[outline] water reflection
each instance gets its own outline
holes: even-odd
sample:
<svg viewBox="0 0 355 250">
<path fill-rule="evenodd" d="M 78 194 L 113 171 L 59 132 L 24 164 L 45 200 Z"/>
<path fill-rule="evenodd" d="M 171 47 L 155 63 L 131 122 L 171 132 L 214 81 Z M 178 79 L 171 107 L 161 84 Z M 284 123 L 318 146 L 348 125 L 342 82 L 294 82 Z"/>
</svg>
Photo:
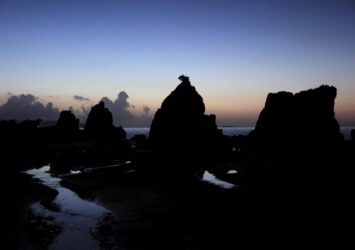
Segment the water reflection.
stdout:
<svg viewBox="0 0 355 250">
<path fill-rule="evenodd" d="M 205 171 L 203 175 L 202 180 L 216 185 L 221 187 L 225 189 L 231 189 L 236 187 L 236 185 L 221 180 L 215 177 L 214 175 L 207 171 Z"/>
<path fill-rule="evenodd" d="M 70 174 L 78 174 L 82 172 L 79 170 L 70 170 Z"/>
<path fill-rule="evenodd" d="M 96 241 L 92 238 L 91 233 L 94 229 L 99 219 L 106 215 L 110 212 L 103 207 L 95 203 L 81 199 L 77 194 L 68 189 L 61 186 L 60 183 L 60 178 L 52 177 L 49 172 L 50 168 L 49 166 L 45 166 L 39 169 L 33 169 L 26 172 L 41 180 L 43 184 L 55 189 L 59 192 L 53 202 L 60 207 L 60 211 L 58 212 L 48 210 L 39 203 L 34 204 L 32 207 L 33 212 L 42 216 L 49 216 L 53 217 L 56 223 L 62 224 L 63 228 L 62 231 L 49 248 L 50 249 L 100 249 Z"/>
</svg>

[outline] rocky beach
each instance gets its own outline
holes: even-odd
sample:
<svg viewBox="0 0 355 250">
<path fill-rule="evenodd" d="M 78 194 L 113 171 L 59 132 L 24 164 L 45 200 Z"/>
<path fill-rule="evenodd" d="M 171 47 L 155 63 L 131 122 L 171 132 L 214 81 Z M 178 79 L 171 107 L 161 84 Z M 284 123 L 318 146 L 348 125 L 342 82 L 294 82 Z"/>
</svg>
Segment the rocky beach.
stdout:
<svg viewBox="0 0 355 250">
<path fill-rule="evenodd" d="M 336 87 L 324 86 L 294 94 L 287 92 L 270 93 L 253 131 L 247 135 L 225 136 L 217 127 L 215 114 L 206 115 L 203 99 L 186 76 L 181 76 L 179 85 L 166 98 L 156 113 L 148 136 L 137 135 L 127 139 L 124 128 L 114 126 L 111 114 L 102 101 L 93 107 L 83 130 L 79 130 L 79 122 L 70 111 L 62 111 L 56 126 L 44 128 L 39 126 L 39 121 L 0 121 L 1 145 L 4 164 L 2 194 L 4 201 L 1 212 L 4 229 L 2 235 L 4 249 L 70 249 L 73 245 L 79 248 L 97 249 L 231 249 L 256 247 L 325 246 L 339 246 L 351 243 L 350 230 L 345 229 L 354 222 L 355 194 L 354 176 L 355 150 L 354 136 L 351 140 L 344 140 L 334 113 L 334 102 L 337 92 Z M 81 236 L 69 238 L 71 232 Z"/>
</svg>

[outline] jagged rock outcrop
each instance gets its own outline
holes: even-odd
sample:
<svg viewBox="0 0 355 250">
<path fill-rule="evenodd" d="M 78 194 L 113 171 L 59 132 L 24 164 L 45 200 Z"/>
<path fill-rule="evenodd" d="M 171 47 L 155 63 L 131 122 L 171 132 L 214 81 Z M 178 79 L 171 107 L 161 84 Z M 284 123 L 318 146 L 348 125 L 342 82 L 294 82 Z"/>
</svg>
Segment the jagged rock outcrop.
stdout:
<svg viewBox="0 0 355 250">
<path fill-rule="evenodd" d="M 335 117 L 334 108 L 334 102 L 336 97 L 337 91 L 334 86 L 323 85 L 317 88 L 304 91 L 294 94 L 287 92 L 269 93 L 264 108 L 261 112 L 252 135 L 253 134 L 257 140 L 272 143 L 305 143 L 312 142 L 323 143 L 339 141 L 341 137 L 339 125 Z"/>
<path fill-rule="evenodd" d="M 84 131 L 89 132 L 97 133 L 106 132 L 111 130 L 114 128 L 112 114 L 105 106 L 103 101 L 100 101 L 99 103 L 92 107 L 87 118 L 86 125 L 85 123 Z"/>
<path fill-rule="evenodd" d="M 182 75 L 179 78 L 181 82 L 162 103 L 161 108 L 157 110 L 150 129 L 149 141 L 155 151 L 172 152 L 177 152 L 183 156 L 185 154 L 183 153 L 207 150 L 215 147 L 218 139 L 223 133 L 217 128 L 215 115 L 205 115 L 205 106 L 202 98 L 191 84 L 188 77 Z"/>
<path fill-rule="evenodd" d="M 112 114 L 105 106 L 103 101 L 100 101 L 97 105 L 93 106 L 89 113 L 84 129 L 86 133 L 93 136 L 97 139 L 101 139 L 108 140 L 114 143 L 121 141 L 126 139 L 126 133 L 122 127 L 117 128 L 113 125 L 113 121 Z"/>
<path fill-rule="evenodd" d="M 67 111 L 63 111 L 61 112 L 58 120 L 55 126 L 58 129 L 68 131 L 74 131 L 79 129 L 79 119 L 76 119 L 75 115 L 69 110 Z"/>
</svg>

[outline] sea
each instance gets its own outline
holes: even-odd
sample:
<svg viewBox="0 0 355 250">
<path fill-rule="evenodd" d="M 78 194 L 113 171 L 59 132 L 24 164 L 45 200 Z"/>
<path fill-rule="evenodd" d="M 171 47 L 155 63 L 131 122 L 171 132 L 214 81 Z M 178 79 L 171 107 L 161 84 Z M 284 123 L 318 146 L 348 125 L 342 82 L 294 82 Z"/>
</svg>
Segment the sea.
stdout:
<svg viewBox="0 0 355 250">
<path fill-rule="evenodd" d="M 254 128 L 255 127 L 219 127 L 219 129 L 222 129 L 223 134 L 227 136 L 231 136 L 246 135 L 250 133 Z M 150 127 L 138 127 L 136 128 L 124 128 L 127 134 L 127 138 L 129 139 L 133 137 L 135 135 L 142 134 L 146 136 L 148 136 Z M 351 139 L 351 130 L 355 128 L 355 127 L 341 127 L 340 130 L 344 137 L 344 139 L 349 140 Z"/>
</svg>

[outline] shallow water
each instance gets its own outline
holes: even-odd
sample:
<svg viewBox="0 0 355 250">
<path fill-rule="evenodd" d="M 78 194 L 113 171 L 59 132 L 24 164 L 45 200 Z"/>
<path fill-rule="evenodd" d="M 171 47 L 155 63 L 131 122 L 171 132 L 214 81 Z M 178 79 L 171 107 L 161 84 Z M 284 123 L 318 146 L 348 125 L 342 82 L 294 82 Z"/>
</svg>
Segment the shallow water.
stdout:
<svg viewBox="0 0 355 250">
<path fill-rule="evenodd" d="M 60 207 L 60 212 L 51 211 L 41 205 L 42 204 L 37 203 L 32 206 L 32 210 L 36 214 L 47 217 L 50 216 L 54 218 L 54 222 L 62 225 L 63 229 L 59 235 L 49 247 L 49 249 L 83 249 L 87 250 L 92 249 L 100 249 L 97 242 L 92 238 L 92 233 L 100 219 L 107 215 L 110 211 L 99 205 L 94 202 L 81 199 L 77 194 L 66 188 L 60 185 L 60 178 L 53 177 L 49 172 L 51 166 L 44 166 L 43 168 L 28 170 L 27 173 L 42 181 L 43 184 L 57 190 L 59 193 L 53 202 Z"/>
<path fill-rule="evenodd" d="M 205 171 L 203 175 L 202 180 L 213 184 L 223 188 L 226 189 L 231 189 L 237 187 L 236 185 L 228 182 L 223 181 L 219 179 L 209 172 L 207 171 Z"/>
</svg>

